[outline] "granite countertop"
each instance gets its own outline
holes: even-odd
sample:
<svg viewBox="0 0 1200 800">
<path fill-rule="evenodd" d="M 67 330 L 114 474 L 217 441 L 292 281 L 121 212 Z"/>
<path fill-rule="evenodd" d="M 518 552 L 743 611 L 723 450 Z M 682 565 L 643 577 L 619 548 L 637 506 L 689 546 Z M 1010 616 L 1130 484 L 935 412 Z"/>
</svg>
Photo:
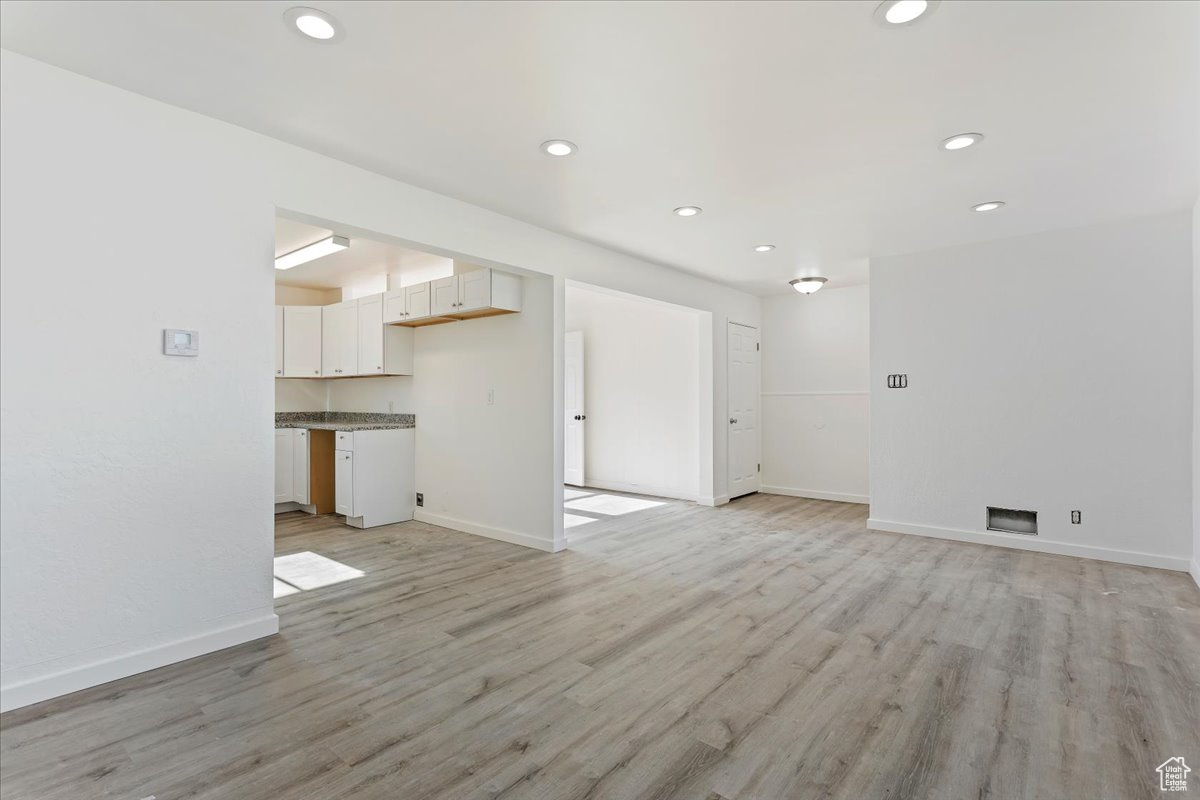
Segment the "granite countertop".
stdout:
<svg viewBox="0 0 1200 800">
<path fill-rule="evenodd" d="M 353 431 L 399 429 L 408 429 L 415 428 L 415 414 L 403 414 L 360 412 L 324 412 L 275 412 L 275 428 L 300 428 L 316 430 Z"/>
</svg>

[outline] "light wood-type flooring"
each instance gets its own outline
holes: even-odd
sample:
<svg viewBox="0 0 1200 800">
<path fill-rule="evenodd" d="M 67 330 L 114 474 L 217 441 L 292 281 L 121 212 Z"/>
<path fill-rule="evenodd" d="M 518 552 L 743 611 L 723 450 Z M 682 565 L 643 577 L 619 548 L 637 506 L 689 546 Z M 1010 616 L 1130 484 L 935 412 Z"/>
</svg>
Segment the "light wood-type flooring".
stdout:
<svg viewBox="0 0 1200 800">
<path fill-rule="evenodd" d="M 296 513 L 277 518 L 277 553 L 313 552 L 366 573 L 361 577 L 280 598 L 280 635 L 3 715 L 0 786 L 6 799 L 73 798 L 274 800 L 331 798 L 565 800 L 608 798 L 784 799 L 1159 798 L 1157 765 L 1181 755 L 1192 768 L 1190 791 L 1200 797 L 1200 590 L 1182 573 L 868 531 L 864 506 L 756 494 L 715 509 L 675 501 L 619 516 L 602 516 L 571 529 L 573 550 L 555 556 L 414 522 L 363 531 Z"/>
</svg>

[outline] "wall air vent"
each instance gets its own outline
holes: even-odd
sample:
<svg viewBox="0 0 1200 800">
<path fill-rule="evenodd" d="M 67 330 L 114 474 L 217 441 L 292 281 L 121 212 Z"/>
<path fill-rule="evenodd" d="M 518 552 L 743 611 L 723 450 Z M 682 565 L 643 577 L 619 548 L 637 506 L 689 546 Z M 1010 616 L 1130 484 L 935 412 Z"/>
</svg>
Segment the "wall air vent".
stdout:
<svg viewBox="0 0 1200 800">
<path fill-rule="evenodd" d="M 987 507 L 987 530 L 1026 535 L 1036 536 L 1038 532 L 1037 511 L 1032 511 Z"/>
</svg>

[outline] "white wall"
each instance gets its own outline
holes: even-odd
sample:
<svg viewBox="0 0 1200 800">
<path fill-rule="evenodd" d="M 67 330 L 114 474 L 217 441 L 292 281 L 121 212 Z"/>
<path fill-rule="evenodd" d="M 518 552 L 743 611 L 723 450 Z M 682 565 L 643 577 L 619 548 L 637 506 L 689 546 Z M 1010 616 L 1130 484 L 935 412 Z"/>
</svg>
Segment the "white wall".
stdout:
<svg viewBox="0 0 1200 800">
<path fill-rule="evenodd" d="M 553 281 L 549 278 L 523 278 L 523 305 L 521 313 L 419 328 L 415 339 L 411 410 L 416 412 L 416 490 L 424 494 L 425 507 L 417 509 L 417 519 L 545 550 L 555 550 L 554 528 L 548 518 L 554 506 L 550 419 L 553 412 L 550 363 L 553 355 Z"/>
<path fill-rule="evenodd" d="M 271 603 L 272 508 L 266 502 L 272 480 L 273 227 L 277 207 L 293 217 L 337 221 L 350 236 L 375 231 L 429 252 L 492 266 L 515 266 L 556 276 L 550 342 L 562 335 L 560 284 L 567 277 L 713 312 L 711 364 L 701 365 L 711 435 L 701 456 L 708 470 L 700 491 L 719 503 L 726 483 L 724 426 L 725 318 L 758 324 L 759 299 L 716 284 L 554 233 L 4 51 L 0 56 L 2 98 L 3 356 L 0 360 L 2 569 L 0 577 L 0 701 L 5 709 L 274 631 Z M 516 433 L 539 469 L 490 472 L 479 486 L 462 485 L 463 496 L 507 496 L 505 503 L 471 505 L 471 524 L 561 541 L 561 489 L 553 490 L 562 389 L 554 390 L 560 350 L 522 375 L 555 397 L 555 409 Z M 199 328 L 203 355 L 194 361 L 159 356 L 162 327 Z M 485 448 L 508 444 L 514 431 L 479 428 Z M 121 238 L 119 248 L 96 247 L 135 220 L 139 236 Z M 86 348 L 66 371 L 51 368 L 80 347 L 79 330 L 86 330 Z M 45 314 L 31 298 L 53 297 L 54 314 Z"/>
<path fill-rule="evenodd" d="M 177 112 L 5 53 L 1 70 L 3 115 L 0 119 L 0 481 L 0 704 L 5 709 L 277 631 L 272 599 L 271 415 L 272 402 L 273 208 L 264 186 L 247 186 L 243 160 L 195 157 L 212 149 L 209 130 L 171 120 Z M 162 328 L 194 328 L 201 334 L 199 358 L 162 356 Z"/>
<path fill-rule="evenodd" d="M 1192 403 L 1191 214 L 1182 213 L 874 260 L 871 265 L 871 373 L 874 392 L 871 415 L 871 518 L 877 528 L 995 543 L 1177 569 L 1187 569 L 1192 539 L 1191 434 Z M 1039 511 L 1040 536 L 1035 538 L 984 532 L 987 505 Z M 882 389 L 887 373 L 908 373 L 908 389 Z M 1070 510 L 1081 509 L 1083 525 L 1070 525 Z"/>
<path fill-rule="evenodd" d="M 862 503 L 868 503 L 870 402 L 869 369 L 869 290 L 867 285 L 823 290 L 807 296 L 794 293 L 764 298 L 762 324 L 762 406 L 763 454 L 762 492 Z"/>
<path fill-rule="evenodd" d="M 276 379 L 274 382 L 275 412 L 324 411 L 329 409 L 328 381 L 302 379 Z"/>
<path fill-rule="evenodd" d="M 585 480 L 589 486 L 692 500 L 699 494 L 699 319 L 694 311 L 569 285 L 565 296 L 566 330 L 583 332 L 585 373 Z"/>
<path fill-rule="evenodd" d="M 1193 321 L 1193 419 L 1192 442 L 1193 530 L 1193 542 L 1190 572 L 1197 585 L 1200 586 L 1200 199 L 1193 207 L 1192 222 L 1192 249 L 1193 269 L 1192 274 L 1193 292 L 1192 299 Z"/>
</svg>

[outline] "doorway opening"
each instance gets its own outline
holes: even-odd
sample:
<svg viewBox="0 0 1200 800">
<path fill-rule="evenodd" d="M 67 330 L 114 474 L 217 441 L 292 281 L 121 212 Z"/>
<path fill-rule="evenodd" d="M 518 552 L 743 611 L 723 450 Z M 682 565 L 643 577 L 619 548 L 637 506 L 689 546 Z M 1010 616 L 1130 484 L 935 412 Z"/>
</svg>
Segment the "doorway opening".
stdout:
<svg viewBox="0 0 1200 800">
<path fill-rule="evenodd" d="M 630 514 L 640 514 L 666 505 L 664 499 L 696 501 L 701 494 L 701 313 L 697 310 L 568 280 L 565 286 L 563 360 L 564 527 L 571 541 L 586 536 L 589 523 Z"/>
</svg>

